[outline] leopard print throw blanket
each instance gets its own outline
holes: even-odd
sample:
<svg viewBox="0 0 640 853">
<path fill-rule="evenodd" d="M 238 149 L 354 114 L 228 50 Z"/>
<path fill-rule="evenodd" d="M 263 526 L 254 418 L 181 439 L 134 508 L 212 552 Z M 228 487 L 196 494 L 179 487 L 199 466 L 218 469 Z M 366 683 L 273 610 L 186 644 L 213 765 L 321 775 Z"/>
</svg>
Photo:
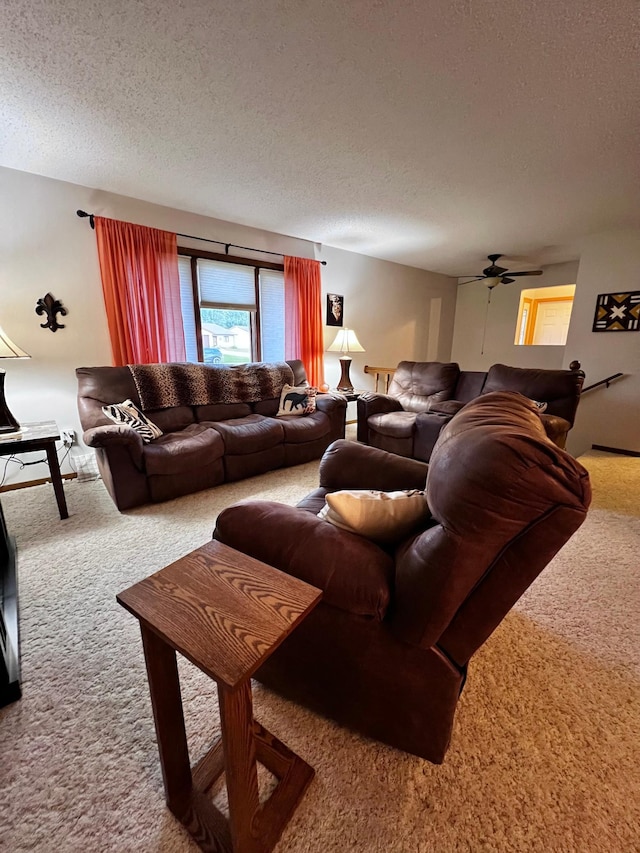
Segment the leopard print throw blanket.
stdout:
<svg viewBox="0 0 640 853">
<path fill-rule="evenodd" d="M 286 362 L 270 363 L 251 363 L 232 366 L 222 365 L 211 366 L 193 363 L 183 363 L 128 365 L 140 397 L 141 407 L 145 412 L 179 406 L 197 406 L 215 403 L 248 403 L 279 397 L 284 385 L 293 383 L 293 371 Z"/>
</svg>

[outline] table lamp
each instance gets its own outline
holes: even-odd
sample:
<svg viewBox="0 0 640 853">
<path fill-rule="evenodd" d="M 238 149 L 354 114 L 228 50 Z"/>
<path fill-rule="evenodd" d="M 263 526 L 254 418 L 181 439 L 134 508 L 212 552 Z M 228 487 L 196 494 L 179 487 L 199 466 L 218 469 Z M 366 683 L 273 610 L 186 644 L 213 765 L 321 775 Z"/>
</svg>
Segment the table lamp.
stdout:
<svg viewBox="0 0 640 853">
<path fill-rule="evenodd" d="M 353 388 L 349 375 L 351 361 L 351 357 L 344 353 L 357 352 L 365 352 L 364 348 L 360 344 L 354 331 L 347 328 L 342 328 L 337 334 L 333 342 L 328 348 L 328 352 L 339 352 L 342 354 L 340 358 L 341 374 L 340 381 L 337 387 L 337 391 L 352 392 Z"/>
<path fill-rule="evenodd" d="M 5 371 L 0 368 L 0 434 L 15 432 L 20 429 L 20 425 L 10 411 L 6 403 L 4 391 Z M 30 355 L 25 352 L 13 342 L 0 326 L 0 358 L 30 358 Z"/>
</svg>

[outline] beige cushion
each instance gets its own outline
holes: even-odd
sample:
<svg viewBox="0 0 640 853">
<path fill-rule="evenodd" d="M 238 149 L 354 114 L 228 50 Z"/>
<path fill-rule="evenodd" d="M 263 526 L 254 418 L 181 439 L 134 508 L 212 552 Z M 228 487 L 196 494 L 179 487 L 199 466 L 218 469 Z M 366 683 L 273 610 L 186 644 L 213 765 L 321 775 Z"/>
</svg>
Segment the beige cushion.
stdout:
<svg viewBox="0 0 640 853">
<path fill-rule="evenodd" d="M 374 490 L 342 490 L 326 494 L 326 504 L 318 514 L 319 517 L 343 529 L 375 540 L 387 542 L 400 539 L 407 535 L 421 522 L 425 522 L 430 515 L 425 492 L 420 490 L 396 491 L 387 492 Z"/>
<path fill-rule="evenodd" d="M 304 386 L 297 387 L 285 384 L 281 393 L 279 407 L 277 414 L 278 417 L 291 415 L 298 416 L 306 415 L 315 412 L 316 408 L 316 399 L 317 389 L 312 387 Z"/>
</svg>

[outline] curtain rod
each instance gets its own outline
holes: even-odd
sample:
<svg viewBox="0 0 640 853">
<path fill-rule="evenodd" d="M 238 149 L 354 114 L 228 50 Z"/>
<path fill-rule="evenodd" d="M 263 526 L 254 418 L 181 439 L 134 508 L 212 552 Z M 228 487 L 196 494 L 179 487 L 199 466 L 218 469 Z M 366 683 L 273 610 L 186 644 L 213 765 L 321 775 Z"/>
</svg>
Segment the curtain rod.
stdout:
<svg viewBox="0 0 640 853">
<path fill-rule="evenodd" d="M 176 232 L 176 235 L 191 239 L 213 243 L 224 246 L 226 255 L 229 255 L 229 248 L 231 247 L 259 253 L 268 254 L 280 257 L 284 257 L 283 253 L 279 253 L 271 251 L 253 248 L 211 239 Z M 95 222 L 94 215 L 82 210 L 77 210 L 76 213 L 79 218 L 89 218 L 90 227 L 95 230 Z M 318 261 L 322 265 L 326 265 L 327 261 Z"/>
</svg>

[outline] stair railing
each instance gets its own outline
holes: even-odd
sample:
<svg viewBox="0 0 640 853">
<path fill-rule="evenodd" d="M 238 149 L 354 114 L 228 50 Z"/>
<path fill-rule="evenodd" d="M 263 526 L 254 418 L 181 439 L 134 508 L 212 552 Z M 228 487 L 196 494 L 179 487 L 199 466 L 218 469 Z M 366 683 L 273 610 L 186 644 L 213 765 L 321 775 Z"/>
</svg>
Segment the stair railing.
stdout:
<svg viewBox="0 0 640 853">
<path fill-rule="evenodd" d="M 621 372 L 618 372 L 588 386 L 583 388 L 581 393 L 583 394 L 596 388 L 600 386 L 604 385 L 608 388 L 613 381 L 620 378 L 624 376 L 625 374 Z"/>
</svg>

